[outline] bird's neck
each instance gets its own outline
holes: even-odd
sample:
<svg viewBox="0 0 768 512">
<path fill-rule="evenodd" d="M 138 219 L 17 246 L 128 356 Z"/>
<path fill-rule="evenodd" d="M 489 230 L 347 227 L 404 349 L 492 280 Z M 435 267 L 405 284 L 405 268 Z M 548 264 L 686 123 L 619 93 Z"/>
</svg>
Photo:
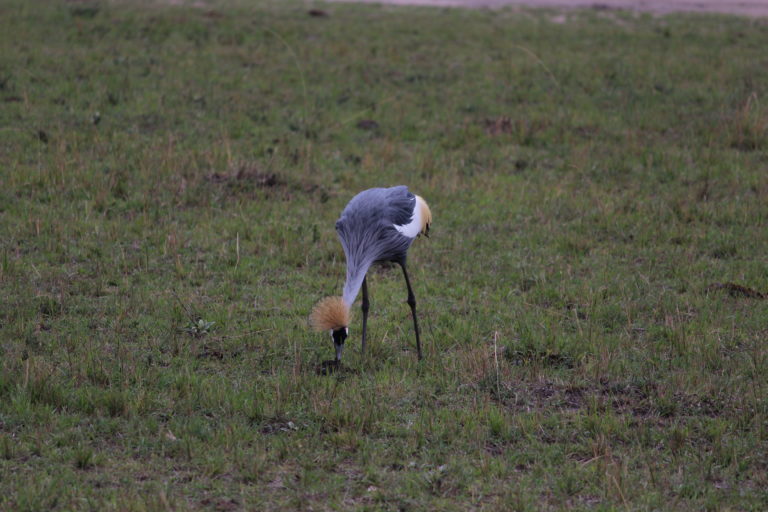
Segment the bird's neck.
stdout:
<svg viewBox="0 0 768 512">
<path fill-rule="evenodd" d="M 355 300 L 359 292 L 367 272 L 373 262 L 365 261 L 358 264 L 350 265 L 347 266 L 347 271 L 346 280 L 343 291 L 343 299 L 347 306 L 351 307 Z"/>
</svg>

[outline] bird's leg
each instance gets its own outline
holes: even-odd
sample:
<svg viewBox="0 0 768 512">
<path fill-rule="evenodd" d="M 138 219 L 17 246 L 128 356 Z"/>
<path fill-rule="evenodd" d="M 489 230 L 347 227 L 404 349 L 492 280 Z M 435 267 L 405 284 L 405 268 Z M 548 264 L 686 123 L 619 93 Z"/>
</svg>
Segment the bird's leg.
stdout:
<svg viewBox="0 0 768 512">
<path fill-rule="evenodd" d="M 362 314 L 362 339 L 361 350 L 362 354 L 365 354 L 366 342 L 367 322 L 367 318 L 369 310 L 369 302 L 367 282 L 367 278 L 364 277 L 362 285 L 362 302 L 361 306 Z"/>
<path fill-rule="evenodd" d="M 421 360 L 422 358 L 419 330 L 416 311 L 416 303 L 415 296 L 412 289 L 406 268 L 406 264 L 403 262 L 399 262 L 402 268 L 408 291 L 408 297 L 407 301 L 411 309 L 414 323 L 414 327 L 416 339 L 417 353 L 418 359 Z"/>
</svg>

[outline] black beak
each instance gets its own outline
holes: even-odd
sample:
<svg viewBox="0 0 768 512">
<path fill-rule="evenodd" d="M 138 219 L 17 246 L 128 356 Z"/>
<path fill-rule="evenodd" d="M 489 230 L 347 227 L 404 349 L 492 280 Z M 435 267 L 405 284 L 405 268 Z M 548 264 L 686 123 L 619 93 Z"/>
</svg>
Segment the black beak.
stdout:
<svg viewBox="0 0 768 512">
<path fill-rule="evenodd" d="M 336 361 L 340 363 L 342 358 L 342 352 L 344 345 L 342 344 L 335 344 L 336 356 Z"/>
</svg>

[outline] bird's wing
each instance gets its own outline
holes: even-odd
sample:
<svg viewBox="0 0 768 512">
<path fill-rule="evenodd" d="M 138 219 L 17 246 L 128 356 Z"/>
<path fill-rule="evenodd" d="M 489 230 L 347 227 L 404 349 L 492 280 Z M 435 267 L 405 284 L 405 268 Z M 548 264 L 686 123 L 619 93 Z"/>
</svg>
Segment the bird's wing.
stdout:
<svg viewBox="0 0 768 512">
<path fill-rule="evenodd" d="M 383 190 L 382 204 L 384 211 L 383 219 L 388 225 L 403 226 L 409 224 L 413 219 L 416 208 L 416 196 L 410 192 L 406 186 L 397 186 Z"/>
</svg>

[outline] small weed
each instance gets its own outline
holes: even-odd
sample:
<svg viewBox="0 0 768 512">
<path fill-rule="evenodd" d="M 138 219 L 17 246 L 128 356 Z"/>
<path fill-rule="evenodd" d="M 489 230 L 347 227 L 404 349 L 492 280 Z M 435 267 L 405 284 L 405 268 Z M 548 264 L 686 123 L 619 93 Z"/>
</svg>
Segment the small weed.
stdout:
<svg viewBox="0 0 768 512">
<path fill-rule="evenodd" d="M 204 319 L 200 318 L 195 321 L 191 321 L 183 330 L 193 337 L 202 337 L 208 334 L 215 323 L 211 321 L 205 321 Z"/>
<path fill-rule="evenodd" d="M 0 454 L 4 459 L 9 460 L 13 459 L 15 456 L 15 451 L 14 444 L 11 439 L 9 435 L 2 435 L 0 438 Z"/>
<path fill-rule="evenodd" d="M 509 428 L 507 419 L 496 409 L 494 408 L 488 411 L 488 423 L 491 436 L 495 438 L 504 439 L 508 437 Z"/>
<path fill-rule="evenodd" d="M 128 398 L 122 390 L 110 389 L 105 392 L 102 398 L 102 402 L 105 412 L 110 416 L 114 417 L 127 415 L 129 408 Z"/>
<path fill-rule="evenodd" d="M 744 151 L 752 151 L 764 149 L 768 146 L 768 110 L 761 106 L 757 92 L 752 92 L 748 97 L 741 108 L 736 111 L 732 116 L 728 125 L 730 140 L 730 145 L 734 148 Z"/>
<path fill-rule="evenodd" d="M 92 469 L 95 465 L 95 458 L 94 453 L 91 448 L 85 447 L 79 447 L 74 450 L 73 454 L 74 462 L 75 467 L 79 469 L 84 470 Z"/>
<path fill-rule="evenodd" d="M 535 349 L 537 348 L 513 349 L 507 347 L 503 352 L 504 356 L 511 364 L 521 366 L 538 365 L 549 368 L 570 369 L 574 367 L 574 362 L 571 356 L 554 351 Z"/>
</svg>

